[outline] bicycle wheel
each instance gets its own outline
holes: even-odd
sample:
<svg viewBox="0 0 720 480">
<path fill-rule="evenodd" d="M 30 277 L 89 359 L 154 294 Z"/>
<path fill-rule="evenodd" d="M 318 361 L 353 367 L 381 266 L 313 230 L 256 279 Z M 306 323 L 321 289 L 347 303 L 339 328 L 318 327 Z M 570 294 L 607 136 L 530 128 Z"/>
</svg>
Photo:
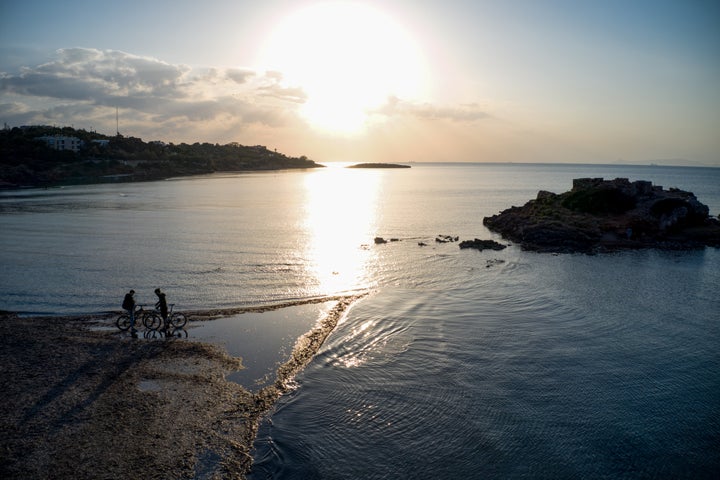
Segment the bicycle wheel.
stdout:
<svg viewBox="0 0 720 480">
<path fill-rule="evenodd" d="M 174 314 L 169 318 L 170 322 L 174 328 L 178 328 L 178 329 L 182 328 L 186 325 L 187 321 L 187 319 L 184 314 L 180 313 L 176 313 L 178 314 Z"/>
<path fill-rule="evenodd" d="M 143 320 L 143 325 L 148 329 L 153 330 L 157 330 L 162 324 L 162 320 L 160 316 L 153 312 L 149 312 L 144 315 Z"/>
<path fill-rule="evenodd" d="M 127 314 L 122 314 L 117 318 L 116 323 L 117 327 L 122 331 L 127 331 L 130 327 L 130 316 Z"/>
</svg>

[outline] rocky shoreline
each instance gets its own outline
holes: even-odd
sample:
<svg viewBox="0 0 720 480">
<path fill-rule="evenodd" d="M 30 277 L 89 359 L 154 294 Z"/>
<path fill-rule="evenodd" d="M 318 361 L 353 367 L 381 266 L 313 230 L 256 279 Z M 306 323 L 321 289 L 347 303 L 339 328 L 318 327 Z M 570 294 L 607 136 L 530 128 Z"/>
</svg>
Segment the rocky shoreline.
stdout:
<svg viewBox="0 0 720 480">
<path fill-rule="evenodd" d="M 337 301 L 336 305 L 318 325 L 302 337 L 288 359 L 279 369 L 276 382 L 254 394 L 225 379 L 226 374 L 242 368 L 242 360 L 231 356 L 215 345 L 177 339 L 137 340 L 112 328 L 115 315 L 25 318 L 9 313 L 0 314 L 0 333 L 3 337 L 0 359 L 4 389 L 0 406 L 0 423 L 3 434 L 0 444 L 0 477 L 7 479 L 43 478 L 64 479 L 89 478 L 125 479 L 244 478 L 252 466 L 251 450 L 259 422 L 279 397 L 288 390 L 288 382 L 312 358 L 339 320 L 361 295 L 317 299 L 274 306 L 188 312 L 191 322 L 207 320 L 237 313 L 262 311 L 307 303 Z"/>
<path fill-rule="evenodd" d="M 630 181 L 624 178 L 605 180 L 601 178 L 574 179 L 572 191 L 559 194 L 540 190 L 535 199 L 528 201 L 523 207 L 512 207 L 482 221 L 487 228 L 520 245 L 525 250 L 560 253 L 595 253 L 628 249 L 656 248 L 661 249 L 683 250 L 720 246 L 720 220 L 709 216 L 709 208 L 698 201 L 693 193 L 673 188 L 666 190 L 647 181 Z"/>
</svg>

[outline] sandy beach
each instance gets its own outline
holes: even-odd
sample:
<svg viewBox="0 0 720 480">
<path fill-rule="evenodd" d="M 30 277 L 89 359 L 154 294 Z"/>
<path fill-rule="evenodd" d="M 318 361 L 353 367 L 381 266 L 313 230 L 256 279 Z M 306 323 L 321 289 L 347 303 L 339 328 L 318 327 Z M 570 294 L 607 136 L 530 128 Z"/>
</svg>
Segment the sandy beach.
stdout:
<svg viewBox="0 0 720 480">
<path fill-rule="evenodd" d="M 129 478 L 140 479 L 243 478 L 252 465 L 251 449 L 259 421 L 286 390 L 288 382 L 312 357 L 358 296 L 327 298 L 262 307 L 185 312 L 192 323 L 249 312 L 260 312 L 309 303 L 338 302 L 315 327 L 300 338 L 289 357 L 280 366 L 274 383 L 254 393 L 225 378 L 228 373 L 242 369 L 242 359 L 231 356 L 217 345 L 175 338 L 135 339 L 113 328 L 116 314 L 60 317 L 19 317 L 10 313 L 0 315 L 0 369 L 3 388 L 0 405 L 0 477 L 8 479 L 46 478 L 61 479 L 93 478 L 104 479 Z"/>
</svg>

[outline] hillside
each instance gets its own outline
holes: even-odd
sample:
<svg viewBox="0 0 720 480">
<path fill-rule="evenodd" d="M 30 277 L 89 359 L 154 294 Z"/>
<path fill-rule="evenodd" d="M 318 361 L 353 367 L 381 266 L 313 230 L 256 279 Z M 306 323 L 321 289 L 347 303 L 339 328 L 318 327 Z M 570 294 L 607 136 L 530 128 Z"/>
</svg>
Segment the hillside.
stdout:
<svg viewBox="0 0 720 480">
<path fill-rule="evenodd" d="M 179 144 L 165 144 L 161 142 L 146 142 L 136 137 L 109 136 L 67 127 L 33 126 L 0 130 L 0 187 L 9 188 L 24 186 L 47 186 L 69 184 L 98 183 L 121 181 L 141 181 L 225 171 L 242 171 L 314 168 L 322 166 L 304 156 L 290 157 L 262 146 L 246 146 L 235 143 L 222 145 L 209 143 Z M 81 145 L 74 151 L 52 149 L 42 137 L 56 137 L 71 137 L 81 140 Z"/>
</svg>

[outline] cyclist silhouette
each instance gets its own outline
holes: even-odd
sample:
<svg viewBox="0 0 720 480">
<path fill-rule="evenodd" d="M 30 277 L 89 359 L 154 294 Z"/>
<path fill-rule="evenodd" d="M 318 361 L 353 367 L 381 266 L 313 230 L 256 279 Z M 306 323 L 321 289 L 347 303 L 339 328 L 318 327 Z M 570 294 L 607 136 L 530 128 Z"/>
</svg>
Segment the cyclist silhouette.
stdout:
<svg viewBox="0 0 720 480">
<path fill-rule="evenodd" d="M 167 327 L 168 305 L 167 307 L 166 297 L 165 293 L 161 292 L 160 288 L 156 288 L 154 292 L 158 297 L 159 301 L 155 304 L 155 308 L 159 309 L 164 322 L 165 327 Z"/>
<path fill-rule="evenodd" d="M 125 296 L 121 307 L 127 311 L 130 317 L 130 330 L 132 334 L 136 333 L 135 324 L 135 301 L 133 297 L 135 293 L 135 291 L 131 289 Z"/>
</svg>

